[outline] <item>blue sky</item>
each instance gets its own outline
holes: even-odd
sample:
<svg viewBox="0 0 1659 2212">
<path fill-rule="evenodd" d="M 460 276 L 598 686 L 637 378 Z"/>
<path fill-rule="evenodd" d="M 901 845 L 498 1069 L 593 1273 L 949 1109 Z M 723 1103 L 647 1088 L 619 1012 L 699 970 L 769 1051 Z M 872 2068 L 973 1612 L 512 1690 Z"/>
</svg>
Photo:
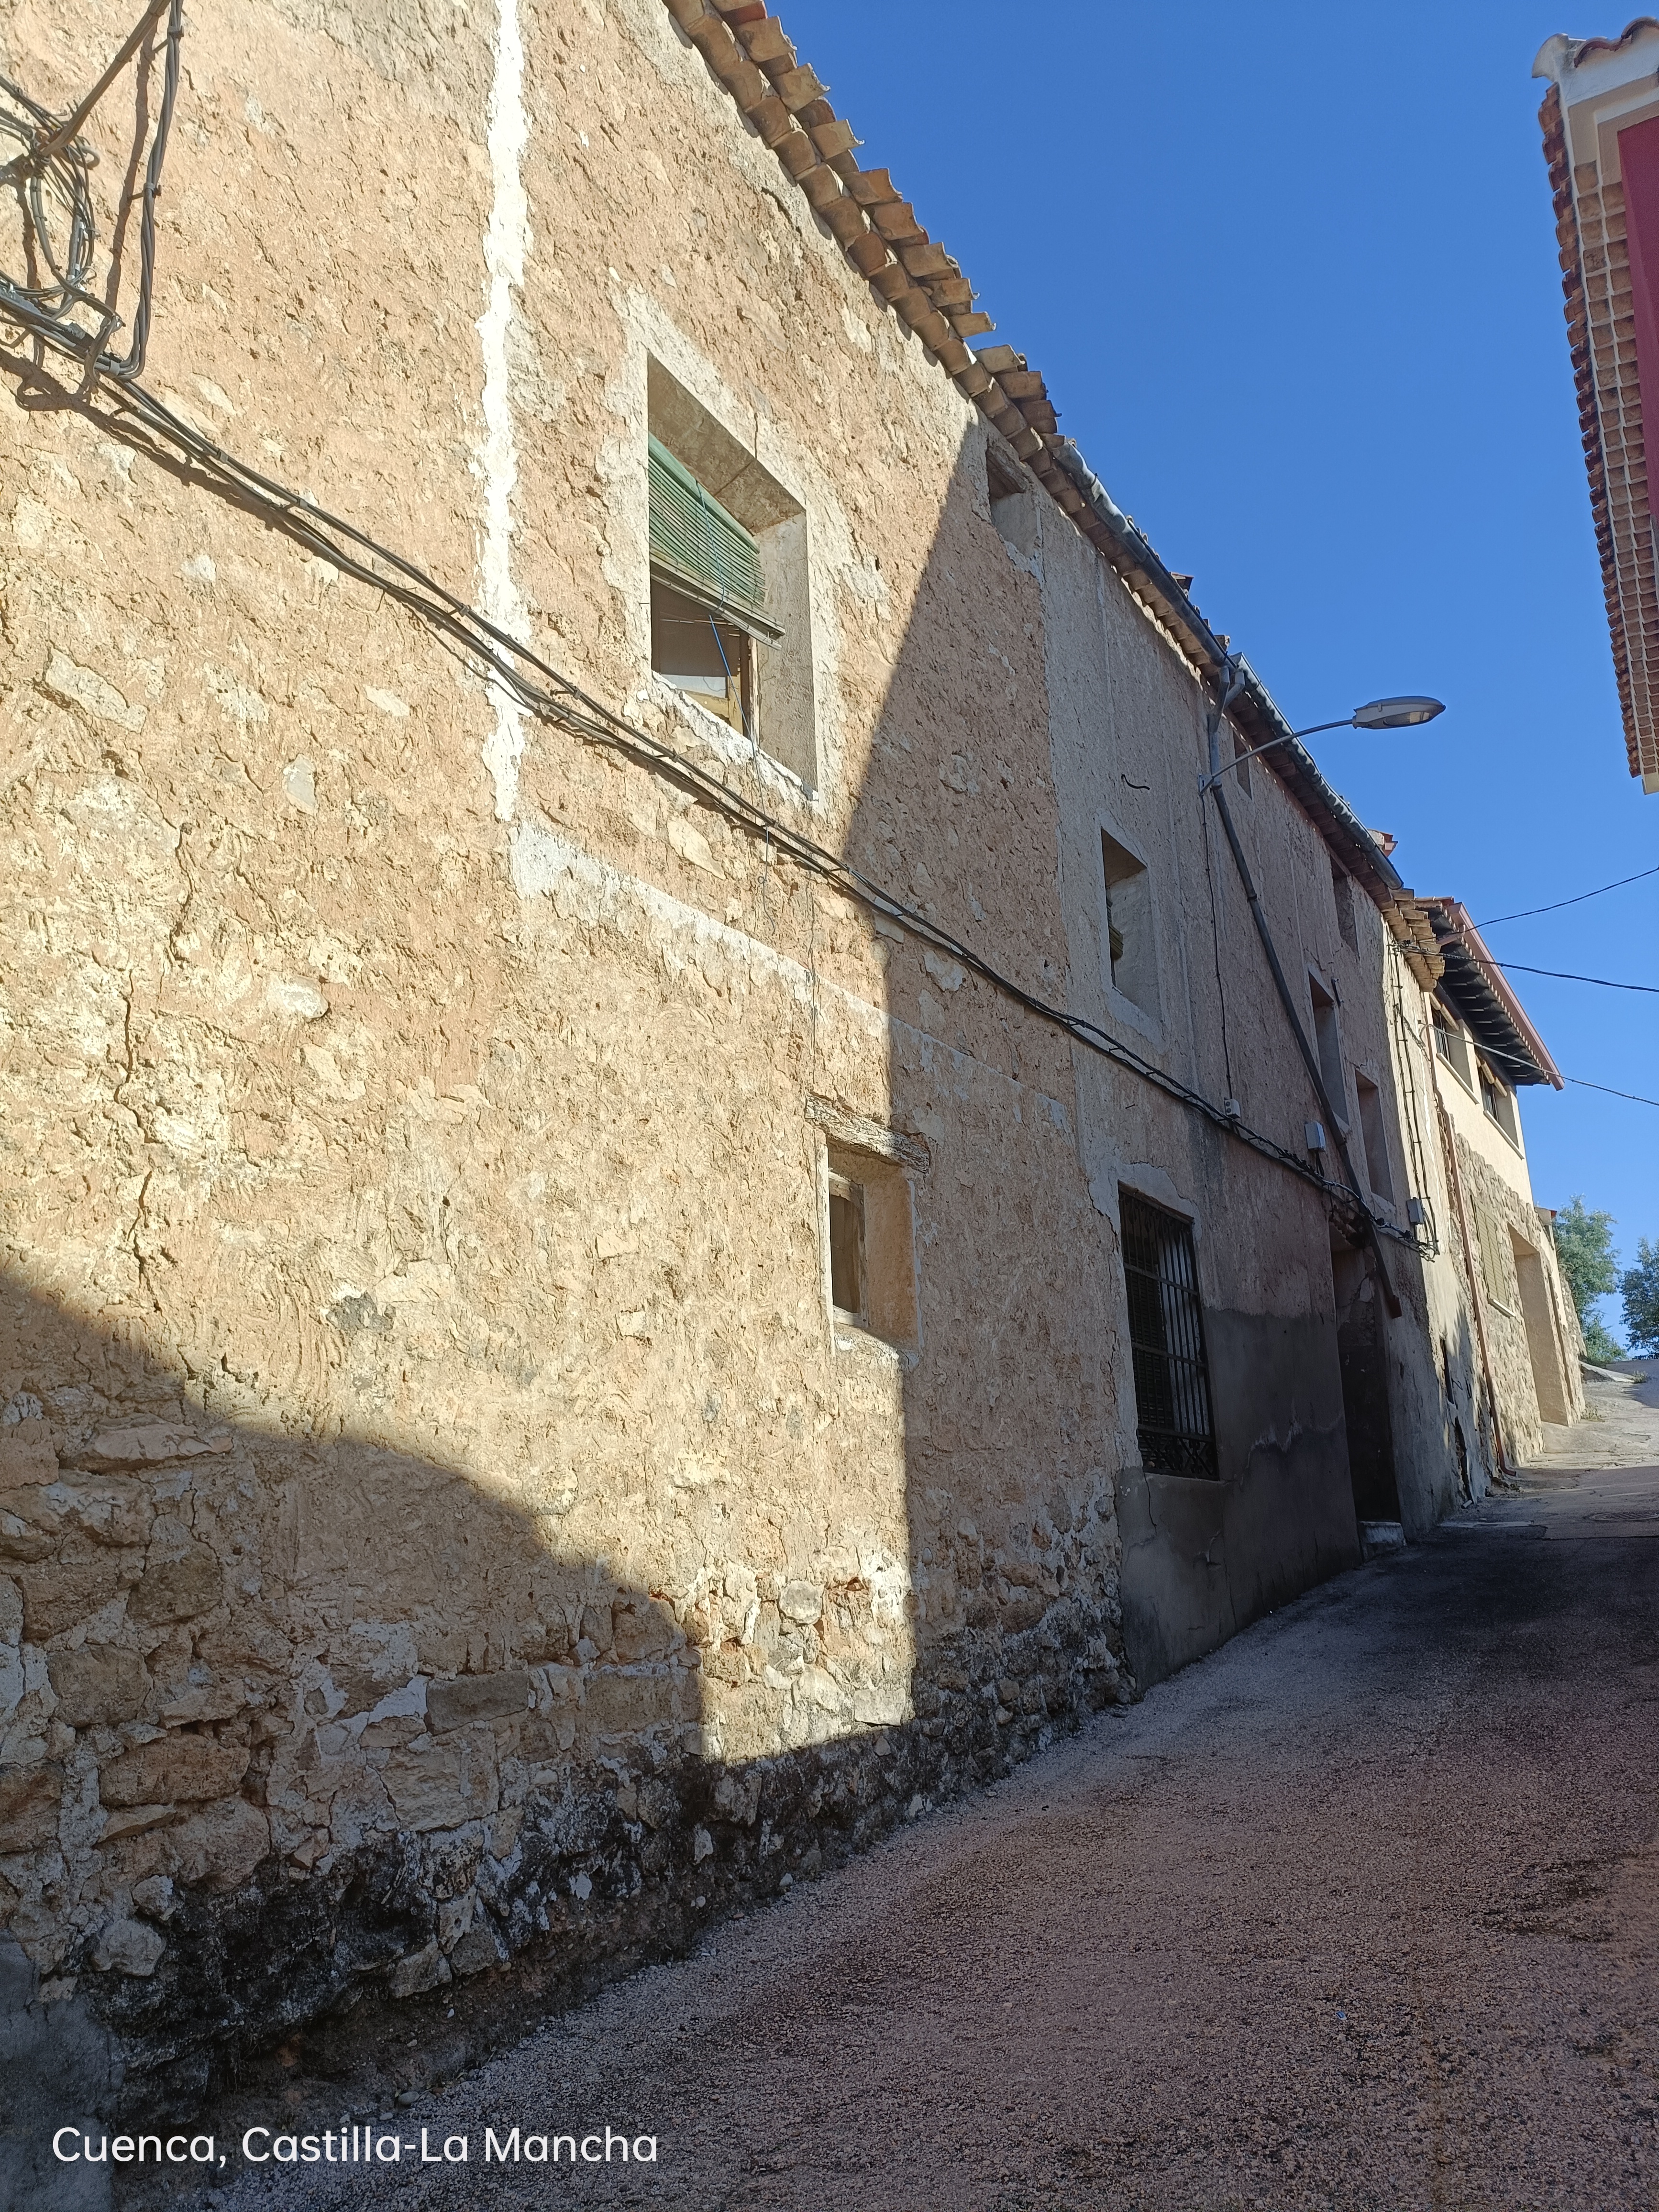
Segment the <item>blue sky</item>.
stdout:
<svg viewBox="0 0 1659 2212">
<path fill-rule="evenodd" d="M 1184 0 L 1179 7 L 876 3 L 874 0 L 788 0 L 784 22 L 865 143 L 863 161 L 890 167 L 923 222 L 961 261 L 1006 341 L 1043 370 L 1066 432 L 1221 629 L 1240 643 L 1295 724 L 1322 722 L 1381 692 L 1431 690 L 1449 709 L 1423 733 L 1313 739 L 1321 764 L 1369 822 L 1397 836 L 1396 865 L 1414 890 L 1461 896 L 1478 921 L 1565 897 L 1659 862 L 1659 802 L 1627 775 L 1583 472 L 1531 61 L 1551 33 L 1617 33 L 1628 8 L 1580 19 L 1544 6 L 1395 0 L 1386 9 Z M 1659 1109 L 1574 1089 L 1522 1094 L 1535 1197 L 1558 1206 L 1576 1192 L 1616 1215 L 1621 1254 L 1659 1231 Z M 1659 1000 L 1520 975 L 1511 979 L 1565 1073 L 1659 1099 Z M 1562 914 L 1492 930 L 1495 955 L 1535 966 L 1659 983 L 1659 876 Z"/>
</svg>

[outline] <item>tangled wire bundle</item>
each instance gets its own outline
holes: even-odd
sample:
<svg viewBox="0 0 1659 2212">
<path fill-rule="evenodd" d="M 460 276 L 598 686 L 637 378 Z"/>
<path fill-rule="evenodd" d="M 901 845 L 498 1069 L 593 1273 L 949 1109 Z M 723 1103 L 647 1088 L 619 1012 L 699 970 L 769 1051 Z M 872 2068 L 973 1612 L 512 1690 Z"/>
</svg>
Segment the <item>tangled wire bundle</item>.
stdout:
<svg viewBox="0 0 1659 2212">
<path fill-rule="evenodd" d="M 9 79 L 0 79 L 0 179 L 17 208 L 22 269 L 17 275 L 0 268 L 0 321 L 10 324 L 83 362 L 89 380 L 100 374 L 129 380 L 143 369 L 150 323 L 155 258 L 155 212 L 179 82 L 184 0 L 153 0 L 97 83 L 69 115 L 59 118 Z M 150 143 L 139 192 L 139 280 L 127 351 L 117 354 L 109 343 L 124 323 L 112 304 L 121 256 L 112 254 L 103 297 L 95 290 L 97 234 L 91 179 L 99 153 L 81 134 L 88 118 L 135 56 L 140 58 L 135 97 L 134 163 L 147 136 Z M 155 33 L 163 14 L 167 17 L 161 98 L 152 131 L 147 112 Z M 118 237 L 133 197 L 129 185 L 118 217 Z"/>
</svg>

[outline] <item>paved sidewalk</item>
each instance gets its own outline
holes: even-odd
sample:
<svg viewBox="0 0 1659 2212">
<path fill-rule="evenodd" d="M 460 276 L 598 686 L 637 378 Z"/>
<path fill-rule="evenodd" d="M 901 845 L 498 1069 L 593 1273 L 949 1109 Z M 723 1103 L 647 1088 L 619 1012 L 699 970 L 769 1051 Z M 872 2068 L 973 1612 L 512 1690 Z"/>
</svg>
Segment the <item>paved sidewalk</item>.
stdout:
<svg viewBox="0 0 1659 2212">
<path fill-rule="evenodd" d="M 226 2194 L 230 2207 L 635 2205 L 723 2212 L 1105 2212 L 1105 2208 L 1571 2208 L 1578 2212 L 1659 2206 L 1659 1464 L 1578 1474 L 1552 1465 L 1527 1477 L 1528 1494 L 1470 1511 L 1422 1544 L 1328 1584 L 981 1798 L 932 1816 L 849 1869 L 720 1934 L 691 1962 L 648 1972 L 395 2121 L 404 2140 L 468 2137 L 466 2165 L 264 2172 Z M 485 2134 L 594 2133 L 655 2136 L 658 2165 L 485 2164 Z"/>
</svg>

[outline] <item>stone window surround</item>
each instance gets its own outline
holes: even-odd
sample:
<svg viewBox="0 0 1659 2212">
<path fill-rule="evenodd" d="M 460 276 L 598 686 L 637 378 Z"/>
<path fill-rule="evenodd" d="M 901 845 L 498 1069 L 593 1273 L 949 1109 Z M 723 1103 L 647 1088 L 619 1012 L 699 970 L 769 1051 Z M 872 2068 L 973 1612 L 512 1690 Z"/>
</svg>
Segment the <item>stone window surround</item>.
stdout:
<svg viewBox="0 0 1659 2212">
<path fill-rule="evenodd" d="M 1342 1001 L 1333 975 L 1310 960 L 1305 963 L 1310 1031 L 1317 1060 L 1328 1091 L 1340 1133 L 1346 1138 L 1353 1127 L 1353 1108 L 1349 1097 L 1346 1064 L 1342 1056 L 1341 1018 Z M 1334 1028 L 1334 1043 L 1328 1062 L 1321 1042 L 1316 989 L 1328 1003 Z M 1332 1081 L 1333 1067 L 1338 1079 L 1334 1087 Z"/>
<path fill-rule="evenodd" d="M 1103 809 L 1096 811 L 1091 852 L 1096 872 L 1102 989 L 1109 1012 L 1161 1049 L 1166 1041 L 1163 1015 L 1163 963 L 1155 872 L 1141 839 L 1131 834 L 1116 816 Z M 1111 921 L 1103 839 L 1109 839 L 1138 863 L 1144 873 L 1146 922 L 1151 940 L 1147 961 L 1157 993 L 1152 1006 L 1127 994 L 1113 980 L 1110 951 Z"/>
<path fill-rule="evenodd" d="M 908 1369 L 920 1357 L 921 1340 L 918 1246 L 915 1218 L 915 1183 L 931 1166 L 931 1156 L 924 1142 L 816 1097 L 808 1097 L 805 1109 L 812 1130 L 822 1294 L 832 1351 L 838 1355 L 862 1352 Z M 863 1196 L 865 1314 L 856 1319 L 835 1304 L 832 1283 L 830 1201 L 835 1178 L 859 1184 Z"/>
</svg>

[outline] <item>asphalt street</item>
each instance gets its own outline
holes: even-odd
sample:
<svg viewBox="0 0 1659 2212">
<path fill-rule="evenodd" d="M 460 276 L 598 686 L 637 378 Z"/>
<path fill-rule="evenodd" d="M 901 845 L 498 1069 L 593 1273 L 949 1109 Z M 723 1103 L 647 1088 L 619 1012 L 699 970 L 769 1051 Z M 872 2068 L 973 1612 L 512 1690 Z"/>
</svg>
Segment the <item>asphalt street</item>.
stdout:
<svg viewBox="0 0 1659 2212">
<path fill-rule="evenodd" d="M 1601 1419 L 1560 1438 L 1550 1464 L 1409 1548 L 1318 1589 L 986 1795 L 927 1816 L 860 1862 L 714 1936 L 690 1961 L 646 1972 L 396 2118 L 404 2137 L 422 2126 L 437 2165 L 261 2170 L 225 2193 L 231 2209 L 671 2205 L 688 2212 L 1117 2212 L 1117 2208 L 1571 2207 L 1577 2212 L 1659 2207 L 1659 1386 L 1619 1377 L 1596 1387 Z M 528 2136 L 654 2136 L 657 2163 L 526 2164 Z M 486 2161 L 485 2130 L 505 2142 L 519 2129 L 519 2162 Z M 465 2136 L 467 2162 L 441 2163 L 441 2144 Z"/>
</svg>

